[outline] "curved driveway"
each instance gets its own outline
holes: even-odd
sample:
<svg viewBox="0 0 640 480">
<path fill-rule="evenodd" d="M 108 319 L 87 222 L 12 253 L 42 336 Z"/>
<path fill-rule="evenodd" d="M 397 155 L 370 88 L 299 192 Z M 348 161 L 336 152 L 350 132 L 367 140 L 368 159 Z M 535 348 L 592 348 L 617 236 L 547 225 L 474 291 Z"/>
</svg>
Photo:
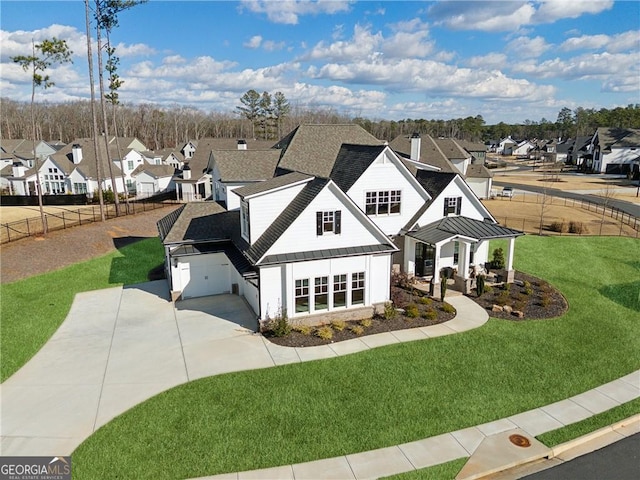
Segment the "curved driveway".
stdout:
<svg viewBox="0 0 640 480">
<path fill-rule="evenodd" d="M 65 321 L 40 351 L 22 368 L 1 385 L 0 456 L 70 455 L 75 448 L 98 428 L 135 405 L 171 387 L 206 376 L 338 356 L 389 344 L 451 334 L 478 327 L 487 321 L 488 314 L 474 302 L 462 296 L 451 296 L 448 300 L 457 310 L 456 318 L 444 324 L 362 337 L 357 339 L 319 347 L 297 348 L 280 347 L 255 334 L 256 320 L 254 314 L 241 297 L 229 295 L 192 299 L 172 304 L 165 280 L 77 294 Z"/>
</svg>

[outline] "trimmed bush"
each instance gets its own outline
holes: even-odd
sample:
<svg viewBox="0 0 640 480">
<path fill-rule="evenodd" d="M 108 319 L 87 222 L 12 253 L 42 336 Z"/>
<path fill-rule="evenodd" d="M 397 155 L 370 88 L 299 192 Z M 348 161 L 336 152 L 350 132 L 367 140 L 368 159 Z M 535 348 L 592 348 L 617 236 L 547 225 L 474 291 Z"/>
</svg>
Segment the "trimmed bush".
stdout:
<svg viewBox="0 0 640 480">
<path fill-rule="evenodd" d="M 308 336 L 312 334 L 313 329 L 311 326 L 302 324 L 301 325 L 297 325 L 291 328 L 295 331 L 302 334 L 303 335 Z"/>
<path fill-rule="evenodd" d="M 364 332 L 364 328 L 360 325 L 351 325 L 353 326 L 349 326 L 349 330 L 356 335 L 362 335 Z"/>
<path fill-rule="evenodd" d="M 409 304 L 406 308 L 405 311 L 405 315 L 410 318 L 415 318 L 419 316 L 419 311 L 417 305 L 413 304 Z"/>
<path fill-rule="evenodd" d="M 384 317 L 386 320 L 390 320 L 394 318 L 396 314 L 396 310 L 392 302 L 386 302 L 384 305 Z"/>
<path fill-rule="evenodd" d="M 424 312 L 423 311 L 422 317 L 428 320 L 432 320 L 430 321 L 436 320 L 437 316 L 437 312 L 436 311 L 432 309 L 429 309 Z"/>
<path fill-rule="evenodd" d="M 446 313 L 452 314 L 456 312 L 455 308 L 450 304 L 444 302 L 441 308 L 443 312 L 444 311 Z"/>
<path fill-rule="evenodd" d="M 504 269 L 505 267 L 505 259 L 504 252 L 502 248 L 497 248 L 493 250 L 493 255 L 492 268 L 497 269 Z"/>
<path fill-rule="evenodd" d="M 363 327 L 368 328 L 372 326 L 372 322 L 373 323 L 371 318 L 366 318 L 361 320 L 360 320 L 359 324 Z"/>
<path fill-rule="evenodd" d="M 343 331 L 346 327 L 346 322 L 343 320 L 333 320 L 331 323 L 331 327 L 335 330 L 341 332 L 339 331 Z"/>
<path fill-rule="evenodd" d="M 553 221 L 548 227 L 549 230 L 555 232 L 562 233 L 566 233 L 567 229 L 567 227 L 564 222 L 565 221 Z"/>
<path fill-rule="evenodd" d="M 267 321 L 266 328 L 267 330 L 271 331 L 274 336 L 278 337 L 282 337 L 288 335 L 291 331 L 291 326 L 288 321 L 288 317 L 286 312 L 284 309 L 281 313 L 277 314 L 274 318 Z"/>
<path fill-rule="evenodd" d="M 423 306 L 424 305 L 428 306 L 432 304 L 432 299 L 428 297 L 421 297 L 419 300 L 419 304 L 420 302 Z"/>
<path fill-rule="evenodd" d="M 478 297 L 482 295 L 485 291 L 485 276 L 483 275 L 478 275 L 476 279 L 476 288 Z"/>
</svg>

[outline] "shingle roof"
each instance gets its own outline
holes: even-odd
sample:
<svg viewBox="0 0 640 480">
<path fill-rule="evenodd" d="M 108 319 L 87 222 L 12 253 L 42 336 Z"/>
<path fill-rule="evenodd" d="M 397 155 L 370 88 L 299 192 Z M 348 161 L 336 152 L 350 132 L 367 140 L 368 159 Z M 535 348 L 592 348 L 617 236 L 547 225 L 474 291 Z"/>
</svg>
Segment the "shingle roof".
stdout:
<svg viewBox="0 0 640 480">
<path fill-rule="evenodd" d="M 525 235 L 521 231 L 501 226 L 496 223 L 477 220 L 461 216 L 455 216 L 442 219 L 425 226 L 413 232 L 407 233 L 410 237 L 415 238 L 426 243 L 434 244 L 458 235 L 475 239 L 480 240 L 515 237 Z"/>
<path fill-rule="evenodd" d="M 315 178 L 306 184 L 306 185 L 300 192 L 262 234 L 244 253 L 252 263 L 256 264 L 268 250 L 281 236 L 287 229 L 298 217 L 327 184 L 330 180 L 323 178 Z"/>
<path fill-rule="evenodd" d="M 454 141 L 462 148 L 471 153 L 474 152 L 487 152 L 487 146 L 482 143 L 478 142 L 474 142 L 465 140 L 459 140 L 455 139 Z"/>
<path fill-rule="evenodd" d="M 20 150 L 25 151 L 32 151 L 33 147 L 33 143 L 24 139 L 0 139 L 0 149 L 7 153 L 13 153 Z"/>
<path fill-rule="evenodd" d="M 97 175 L 96 156 L 93 139 L 91 138 L 77 138 L 66 145 L 55 154 L 50 157 L 64 170 L 66 174 L 70 174 L 76 168 L 88 178 L 96 179 Z M 110 161 L 117 159 L 117 150 L 115 144 L 109 146 L 108 154 L 105 145 L 104 139 L 102 137 L 98 139 L 98 148 L 100 153 L 101 167 L 101 177 L 104 179 L 109 177 L 109 164 L 110 162 L 115 176 L 120 176 L 121 171 L 117 164 Z M 82 146 L 82 161 L 78 164 L 74 166 L 72 153 L 73 145 L 77 145 Z"/>
<path fill-rule="evenodd" d="M 175 168 L 170 165 L 158 165 L 142 164 L 137 167 L 131 174 L 132 178 L 136 176 L 143 172 L 146 172 L 152 176 L 156 178 L 171 176 L 175 175 Z"/>
<path fill-rule="evenodd" d="M 275 148 L 281 148 L 282 152 L 279 167 L 284 169 L 306 173 L 312 175 L 326 178 L 330 175 L 342 144 L 373 145 L 382 145 L 382 141 L 377 139 L 357 124 L 337 125 L 314 125 L 302 124 L 276 144 Z"/>
<path fill-rule="evenodd" d="M 463 160 L 469 158 L 471 155 L 458 145 L 453 139 L 449 138 L 438 138 L 433 140 L 448 160 Z"/>
<path fill-rule="evenodd" d="M 346 193 L 382 152 L 387 147 L 384 145 L 372 146 L 343 144 L 339 151 L 332 170 L 329 177 Z"/>
<path fill-rule="evenodd" d="M 239 212 L 228 212 L 220 205 L 214 202 L 193 202 L 187 204 L 159 220 L 157 224 L 162 240 L 164 244 L 187 242 L 197 242 L 219 240 L 230 240 L 234 228 L 239 228 Z"/>
<path fill-rule="evenodd" d="M 421 135 L 420 162 L 439 168 L 443 172 L 454 172 L 455 168 L 430 135 Z M 389 145 L 393 150 L 407 158 L 411 157 L 411 135 L 400 135 L 390 142 Z"/>
<path fill-rule="evenodd" d="M 465 177 L 468 178 L 493 178 L 493 173 L 480 163 L 473 163 L 468 166 Z"/>
<path fill-rule="evenodd" d="M 596 132 L 598 138 L 599 144 L 603 150 L 609 150 L 613 147 L 617 148 L 636 147 L 640 147 L 640 129 L 622 128 L 613 128 L 599 127 Z"/>
<path fill-rule="evenodd" d="M 258 182 L 241 187 L 234 190 L 234 193 L 238 195 L 242 198 L 265 192 L 297 183 L 307 181 L 312 179 L 312 176 L 297 172 L 292 172 L 262 182 Z"/>
<path fill-rule="evenodd" d="M 419 182 L 434 200 L 453 180 L 457 174 L 452 172 L 435 172 L 424 170 L 418 170 L 416 176 L 416 177 Z"/>
<path fill-rule="evenodd" d="M 273 178 L 276 166 L 280 156 L 280 151 L 275 149 L 265 150 L 236 150 L 213 150 L 212 155 L 223 182 L 246 182 L 261 181 Z"/>
</svg>

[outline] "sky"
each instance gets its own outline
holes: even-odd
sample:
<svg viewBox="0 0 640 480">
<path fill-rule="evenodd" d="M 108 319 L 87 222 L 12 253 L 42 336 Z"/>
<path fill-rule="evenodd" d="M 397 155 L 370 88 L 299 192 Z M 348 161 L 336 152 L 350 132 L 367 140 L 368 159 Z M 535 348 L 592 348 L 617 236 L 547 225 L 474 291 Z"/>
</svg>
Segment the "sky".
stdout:
<svg viewBox="0 0 640 480">
<path fill-rule="evenodd" d="M 124 83 L 119 91 L 121 103 L 194 107 L 203 111 L 235 114 L 241 96 L 248 90 L 283 92 L 293 107 L 330 109 L 353 117 L 360 116 L 373 120 L 448 119 L 481 115 L 487 124 L 548 120 L 555 121 L 561 108 L 612 108 L 640 103 L 640 2 L 604 0 L 448 1 L 435 2 L 310 0 L 177 1 L 150 1 L 119 14 L 119 25 L 110 36 L 120 60 L 118 72 Z M 30 55 L 32 42 L 54 37 L 66 40 L 73 52 L 73 63 L 47 69 L 55 86 L 37 91 L 36 100 L 57 103 L 89 98 L 89 89 L 84 2 L 2 0 L 0 7 L 0 97 L 30 101 L 31 76 L 10 59 L 15 55 Z"/>
</svg>

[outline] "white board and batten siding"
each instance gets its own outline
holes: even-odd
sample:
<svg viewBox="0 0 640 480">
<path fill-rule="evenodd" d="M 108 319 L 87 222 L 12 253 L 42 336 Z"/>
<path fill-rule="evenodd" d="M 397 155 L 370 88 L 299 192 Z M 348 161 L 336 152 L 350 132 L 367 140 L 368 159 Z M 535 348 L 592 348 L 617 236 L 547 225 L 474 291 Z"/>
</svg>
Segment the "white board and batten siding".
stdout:
<svg viewBox="0 0 640 480">
<path fill-rule="evenodd" d="M 372 245 L 380 243 L 384 240 L 379 233 L 374 233 L 375 229 L 372 225 L 367 225 L 366 220 L 353 204 L 347 203 L 335 195 L 338 188 L 335 184 L 330 184 L 321 191 L 300 215 L 273 245 L 267 252 L 266 255 L 349 247 Z M 329 232 L 317 236 L 317 212 L 335 212 L 340 211 L 341 233 L 337 234 Z"/>
<path fill-rule="evenodd" d="M 305 187 L 306 183 L 293 185 L 277 191 L 269 192 L 265 195 L 260 195 L 249 199 L 250 234 L 251 236 L 250 243 L 255 242 L 281 213 L 284 207 L 288 205 L 300 192 Z"/>
<path fill-rule="evenodd" d="M 292 263 L 269 267 L 260 268 L 261 304 L 262 319 L 272 318 L 285 308 L 290 318 L 302 318 L 311 314 L 345 311 L 351 308 L 358 308 L 383 303 L 389 300 L 389 281 L 383 281 L 390 278 L 391 254 L 379 254 Z M 330 305 L 329 309 L 315 312 L 313 304 L 314 280 L 318 277 L 328 277 L 328 294 Z M 309 279 L 310 311 L 296 314 L 295 309 L 295 280 Z M 333 282 L 333 275 L 347 275 L 347 307 L 332 308 Z M 351 305 L 351 274 L 365 272 L 365 293 L 364 304 Z"/>
<path fill-rule="evenodd" d="M 485 217 L 490 217 L 489 213 L 471 190 L 460 177 L 456 177 L 439 195 L 432 203 L 424 214 L 418 220 L 418 225 L 423 226 L 427 225 L 443 218 L 445 199 L 453 197 L 462 197 L 462 202 L 459 215 L 478 220 L 484 220 Z"/>
<path fill-rule="evenodd" d="M 363 212 L 366 212 L 366 193 L 370 192 L 399 190 L 401 194 L 400 214 L 369 215 L 370 219 L 387 235 L 395 235 L 401 230 L 428 198 L 424 192 L 399 161 L 391 158 L 393 154 L 385 150 L 369 167 L 352 186 L 347 193 Z"/>
<path fill-rule="evenodd" d="M 466 181 L 469 186 L 476 196 L 481 199 L 486 199 L 490 197 L 491 187 L 492 183 L 490 178 L 467 178 Z"/>
</svg>

